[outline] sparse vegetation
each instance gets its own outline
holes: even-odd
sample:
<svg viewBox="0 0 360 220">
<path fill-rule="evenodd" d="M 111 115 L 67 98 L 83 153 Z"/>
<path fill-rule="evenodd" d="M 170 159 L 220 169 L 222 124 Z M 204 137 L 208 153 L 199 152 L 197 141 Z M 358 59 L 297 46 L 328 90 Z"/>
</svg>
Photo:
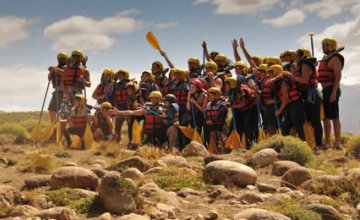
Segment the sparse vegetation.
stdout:
<svg viewBox="0 0 360 220">
<path fill-rule="evenodd" d="M 16 137 L 14 144 L 24 144 L 28 142 L 30 135 L 26 128 L 17 124 L 13 123 L 5 123 L 1 125 L 0 126 L 0 134 L 3 134 L 12 135 Z"/>
<path fill-rule="evenodd" d="M 23 121 L 17 124 L 23 127 L 25 127 L 28 132 L 31 132 L 32 130 L 38 122 L 38 119 L 30 119 Z M 41 120 L 41 125 L 43 128 L 48 126 L 49 124 L 49 122 L 44 120 Z"/>
<path fill-rule="evenodd" d="M 360 158 L 360 133 L 359 135 L 353 136 L 350 140 L 346 145 L 348 153 L 353 156 L 357 158 Z"/>
<path fill-rule="evenodd" d="M 335 165 L 322 158 L 314 158 L 314 159 L 307 163 L 306 166 L 306 167 L 311 168 L 317 170 L 323 171 L 325 173 L 323 174 L 334 175 L 338 174 L 338 171 Z M 313 177 L 315 177 L 314 175 Z"/>
<path fill-rule="evenodd" d="M 94 153 L 97 155 L 103 155 L 107 157 L 119 159 L 126 159 L 132 156 L 132 154 L 123 150 L 125 149 L 118 144 L 114 142 L 100 142 L 98 143 L 97 143 L 94 149 Z"/>
<path fill-rule="evenodd" d="M 165 152 L 162 150 L 156 147 L 150 146 L 142 146 L 136 151 L 136 155 L 137 155 L 143 158 L 151 160 L 155 160 L 165 155 Z"/>
<path fill-rule="evenodd" d="M 26 160 L 22 161 L 18 166 L 19 170 L 23 172 L 29 172 L 36 173 L 40 174 L 49 173 L 59 167 L 60 167 L 60 164 L 54 157 L 44 154 L 33 153 L 28 155 Z"/>
</svg>

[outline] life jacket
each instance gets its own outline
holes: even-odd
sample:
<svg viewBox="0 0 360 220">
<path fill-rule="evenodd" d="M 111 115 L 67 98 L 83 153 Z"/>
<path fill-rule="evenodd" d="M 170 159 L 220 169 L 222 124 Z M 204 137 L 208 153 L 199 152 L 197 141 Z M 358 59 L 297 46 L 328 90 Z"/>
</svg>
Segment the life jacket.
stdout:
<svg viewBox="0 0 360 220">
<path fill-rule="evenodd" d="M 189 72 L 189 76 L 190 80 L 196 78 L 198 78 L 199 77 L 201 73 L 201 69 L 197 69 L 193 70 Z"/>
<path fill-rule="evenodd" d="M 121 81 L 116 84 L 114 89 L 115 99 L 115 105 L 122 105 L 127 104 L 128 100 L 127 95 L 128 97 L 126 86 L 126 82 Z"/>
<path fill-rule="evenodd" d="M 274 95 L 273 86 L 272 84 L 268 84 L 267 82 L 270 78 L 270 76 L 268 76 L 264 78 L 262 82 L 261 99 L 264 100 L 270 100 L 274 99 Z"/>
<path fill-rule="evenodd" d="M 165 119 L 164 124 L 168 125 L 172 125 L 176 122 L 178 121 L 179 111 L 179 105 L 176 103 L 172 103 L 167 110 L 167 113 Z M 171 118 L 168 112 L 172 109 L 172 110 L 176 112 L 175 113 Z"/>
<path fill-rule="evenodd" d="M 84 73 L 85 73 L 84 69 L 80 67 L 69 67 L 65 69 L 65 75 L 63 81 L 64 79 L 64 86 L 73 87 L 75 87 L 79 89 L 83 89 L 84 88 L 84 84 L 82 81 L 82 77 L 85 77 Z"/>
<path fill-rule="evenodd" d="M 101 96 L 104 95 L 104 89 L 105 89 L 104 85 L 100 84 L 96 87 L 95 92 L 95 93 L 97 96 Z M 100 104 L 106 101 L 106 99 L 99 99 L 96 101 Z"/>
<path fill-rule="evenodd" d="M 176 98 L 178 104 L 181 105 L 186 105 L 187 101 L 187 99 L 189 88 L 187 84 L 183 82 L 178 82 L 180 83 L 174 84 L 172 85 L 170 89 L 170 93 L 172 93 Z"/>
<path fill-rule="evenodd" d="M 299 67 L 295 73 L 295 76 L 301 76 L 302 72 L 302 64 L 306 64 L 307 65 L 312 69 L 312 73 L 310 77 L 309 82 L 305 84 L 303 83 L 296 82 L 299 91 L 301 91 L 304 95 L 307 94 L 307 90 L 310 88 L 317 88 L 318 84 L 318 81 L 319 77 L 318 72 L 315 66 L 311 61 L 305 60 L 301 62 Z"/>
<path fill-rule="evenodd" d="M 155 82 L 156 84 L 159 88 L 163 88 L 163 86 L 162 82 L 165 77 L 163 73 L 158 73 L 160 74 L 155 75 Z"/>
<path fill-rule="evenodd" d="M 250 109 L 256 105 L 256 96 L 254 91 L 246 85 L 241 85 L 241 87 L 243 90 L 245 94 L 244 95 L 245 100 L 246 104 L 239 110 L 242 112 L 246 111 Z"/>
<path fill-rule="evenodd" d="M 72 123 L 72 127 L 75 128 L 79 129 L 83 129 L 85 128 L 87 123 L 87 119 L 85 114 L 75 114 L 70 116 L 70 120 Z M 75 109 L 72 111 L 76 111 Z"/>
<path fill-rule="evenodd" d="M 320 62 L 318 72 L 319 80 L 317 80 L 321 83 L 334 83 L 335 81 L 335 74 L 333 70 L 328 65 L 328 61 L 330 60 L 323 60 L 321 61 Z M 344 58 L 341 54 L 337 53 L 338 54 L 333 55 L 339 58 L 343 68 L 344 64 Z"/>
<path fill-rule="evenodd" d="M 109 127 L 107 120 L 101 113 L 102 112 L 98 112 L 97 111 L 96 116 L 98 120 L 98 128 L 100 128 L 105 136 L 110 134 L 112 133 L 110 129 L 110 125 Z"/>
<path fill-rule="evenodd" d="M 53 75 L 51 80 L 53 88 L 57 88 L 60 87 L 62 79 L 62 78 L 61 74 L 55 72 Z M 59 66 L 57 67 L 63 70 L 67 67 L 65 66 L 61 67 Z"/>
<path fill-rule="evenodd" d="M 300 99 L 301 98 L 300 93 L 298 89 L 298 87 L 296 83 L 290 80 L 287 80 L 288 91 L 289 103 L 295 102 L 296 101 Z"/>
<path fill-rule="evenodd" d="M 210 78 L 206 75 L 204 75 L 199 78 L 202 82 L 204 86 L 205 90 L 207 90 L 211 87 Z"/>
<path fill-rule="evenodd" d="M 168 84 L 163 86 L 161 89 L 162 94 L 165 95 L 170 93 L 171 85 L 169 82 Z"/>
<path fill-rule="evenodd" d="M 155 133 L 162 132 L 163 124 L 163 118 L 158 116 L 153 113 L 149 111 L 147 111 L 147 114 L 145 118 L 143 128 L 145 133 L 150 134 Z M 155 112 L 160 115 L 163 113 L 164 109 L 163 107 L 159 105 L 155 111 L 152 107 L 154 106 L 150 103 L 148 103 L 144 106 L 149 109 Z"/>
<path fill-rule="evenodd" d="M 131 96 L 128 95 L 127 97 L 128 101 L 127 103 L 128 105 L 128 109 L 133 110 L 137 109 L 136 108 L 135 106 L 137 103 L 137 95 L 135 94 Z"/>
<path fill-rule="evenodd" d="M 221 100 L 219 99 L 212 102 L 208 103 L 206 110 L 206 114 L 207 120 L 211 120 L 213 125 L 224 125 L 227 117 L 227 113 L 224 117 L 219 117 L 221 107 L 226 108 L 226 104 Z"/>
</svg>

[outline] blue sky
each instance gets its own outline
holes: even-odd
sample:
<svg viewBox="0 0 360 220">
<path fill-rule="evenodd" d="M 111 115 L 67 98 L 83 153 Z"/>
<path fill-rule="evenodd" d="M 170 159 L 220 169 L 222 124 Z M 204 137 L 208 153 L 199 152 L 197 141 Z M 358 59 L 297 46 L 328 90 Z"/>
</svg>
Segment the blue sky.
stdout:
<svg viewBox="0 0 360 220">
<path fill-rule="evenodd" d="M 347 46 L 344 54 L 351 65 L 347 65 L 343 82 L 347 84 L 359 84 L 360 80 L 357 72 L 360 67 L 359 49 L 360 11 L 360 0 L 337 1 L 333 0 L 321 0 L 317 1 L 303 0 L 150 0 L 109 0 L 105 1 L 85 0 L 66 0 L 62 1 L 38 0 L 0 0 L 0 74 L 4 80 L 0 81 L 0 109 L 10 111 L 39 109 L 45 91 L 47 66 L 56 65 L 56 53 L 61 50 L 83 49 L 89 56 L 88 67 L 92 75 L 93 86 L 88 93 L 92 93 L 104 68 L 127 69 L 136 77 L 143 70 L 148 69 L 154 60 L 164 61 L 157 51 L 151 48 L 145 39 L 146 33 L 151 30 L 158 38 L 162 47 L 167 53 L 176 66 L 185 68 L 187 58 L 191 56 L 202 57 L 201 41 L 206 39 L 210 50 L 216 50 L 225 54 L 233 60 L 231 41 L 234 38 L 244 37 L 247 47 L 251 53 L 266 56 L 278 55 L 284 49 L 296 49 L 304 46 L 311 47 L 307 33 L 315 32 L 316 55 L 321 57 L 320 42 L 323 37 L 337 37 L 339 44 Z"/>
</svg>

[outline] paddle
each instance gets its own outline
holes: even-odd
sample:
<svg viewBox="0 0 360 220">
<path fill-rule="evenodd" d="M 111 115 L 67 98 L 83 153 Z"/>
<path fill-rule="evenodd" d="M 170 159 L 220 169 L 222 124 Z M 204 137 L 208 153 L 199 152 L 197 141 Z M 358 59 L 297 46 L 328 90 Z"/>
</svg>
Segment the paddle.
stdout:
<svg viewBox="0 0 360 220">
<path fill-rule="evenodd" d="M 153 33 L 151 31 L 147 33 L 146 38 L 146 39 L 150 44 L 153 48 L 160 51 L 161 49 L 159 42 Z"/>
<path fill-rule="evenodd" d="M 224 146 L 233 150 L 236 149 L 242 148 L 244 146 L 241 143 L 240 136 L 237 131 L 236 122 L 234 111 L 232 107 L 231 108 L 232 118 L 233 126 L 233 130 L 226 140 Z"/>
<path fill-rule="evenodd" d="M 87 122 L 83 137 L 84 144 L 84 148 L 86 149 L 90 149 L 92 146 L 94 142 L 94 139 L 93 134 L 91 130 L 88 115 L 86 102 L 87 100 L 85 78 L 85 76 L 83 80 L 84 86 L 84 91 L 85 103 L 84 105 L 86 113 L 86 120 Z"/>
<path fill-rule="evenodd" d="M 202 138 L 201 137 L 197 130 L 196 123 L 195 107 L 195 106 L 192 102 L 191 104 L 191 109 L 193 120 L 194 129 L 193 134 L 192 140 L 197 142 L 201 144 L 203 144 Z"/>
</svg>

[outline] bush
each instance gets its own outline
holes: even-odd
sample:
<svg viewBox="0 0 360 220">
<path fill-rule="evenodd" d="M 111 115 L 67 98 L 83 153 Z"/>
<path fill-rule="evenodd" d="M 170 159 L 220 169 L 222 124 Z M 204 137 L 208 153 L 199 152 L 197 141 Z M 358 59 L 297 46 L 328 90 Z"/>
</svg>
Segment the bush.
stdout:
<svg viewBox="0 0 360 220">
<path fill-rule="evenodd" d="M 30 172 L 43 174 L 48 173 L 50 173 L 61 165 L 59 163 L 54 157 L 48 155 L 35 153 L 34 154 L 30 154 L 23 162 L 19 164 L 19 167 L 20 171 L 25 172 Z"/>
<path fill-rule="evenodd" d="M 357 158 L 360 158 L 360 133 L 359 135 L 353 136 L 350 140 L 346 145 L 348 153 L 353 156 Z"/>
<path fill-rule="evenodd" d="M 313 155 L 312 150 L 307 143 L 297 138 L 289 136 L 275 135 L 264 141 L 258 143 L 253 146 L 252 152 L 256 152 L 262 149 L 268 148 L 272 148 L 276 150 L 276 151 L 280 153 L 279 155 L 282 160 L 290 160 L 296 162 L 301 165 L 304 165 L 309 162 L 313 160 L 314 156 Z"/>
<path fill-rule="evenodd" d="M 0 126 L 0 134 L 8 134 L 13 135 L 16 137 L 15 142 L 15 144 L 23 144 L 29 141 L 30 135 L 26 128 L 17 124 L 13 123 L 6 123 Z"/>
<path fill-rule="evenodd" d="M 38 122 L 38 119 L 29 119 L 24 121 L 23 121 L 19 123 L 19 125 L 25 127 L 28 132 L 31 133 L 31 132 L 35 126 Z M 47 121 L 41 120 L 41 124 L 43 128 L 48 126 L 50 124 Z"/>
</svg>

